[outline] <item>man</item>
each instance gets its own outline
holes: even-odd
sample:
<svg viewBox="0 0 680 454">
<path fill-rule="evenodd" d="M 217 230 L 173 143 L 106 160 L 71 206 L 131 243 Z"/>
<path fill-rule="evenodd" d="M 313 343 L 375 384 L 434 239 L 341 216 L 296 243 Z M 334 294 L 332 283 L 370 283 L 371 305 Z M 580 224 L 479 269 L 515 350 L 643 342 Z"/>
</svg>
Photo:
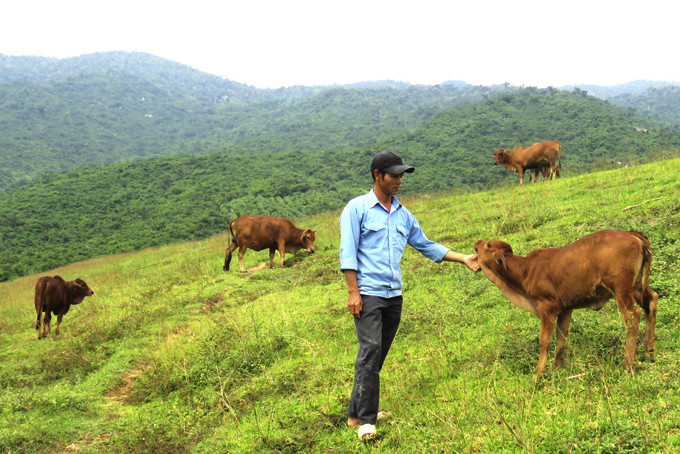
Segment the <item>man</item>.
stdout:
<svg viewBox="0 0 680 454">
<path fill-rule="evenodd" d="M 359 346 L 355 367 L 354 384 L 347 412 L 349 426 L 359 426 L 358 435 L 361 440 L 374 438 L 376 434 L 375 424 L 378 416 L 379 400 L 379 374 L 400 322 L 402 303 L 402 286 L 400 262 L 406 244 L 411 245 L 423 255 L 437 263 L 448 261 L 463 263 L 474 272 L 480 269 L 476 254 L 465 255 L 454 252 L 442 245 L 429 240 L 414 217 L 396 198 L 405 172 L 411 173 L 416 169 L 405 165 L 399 156 L 389 151 L 382 151 L 375 155 L 370 166 L 375 187 L 368 193 L 353 199 L 346 206 L 341 215 L 340 269 L 344 272 L 349 291 L 348 308 L 354 319 Z"/>
</svg>

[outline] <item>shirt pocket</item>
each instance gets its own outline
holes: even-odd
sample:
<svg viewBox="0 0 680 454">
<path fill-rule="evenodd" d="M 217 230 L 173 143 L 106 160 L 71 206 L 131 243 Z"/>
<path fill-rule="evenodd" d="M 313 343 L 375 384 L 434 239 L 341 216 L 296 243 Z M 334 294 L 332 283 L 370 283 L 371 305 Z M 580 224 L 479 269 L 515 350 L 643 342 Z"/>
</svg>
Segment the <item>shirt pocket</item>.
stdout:
<svg viewBox="0 0 680 454">
<path fill-rule="evenodd" d="M 403 251 L 407 244 L 409 231 L 406 227 L 399 225 L 396 228 L 396 234 L 394 239 L 395 247 L 402 251 Z"/>
<path fill-rule="evenodd" d="M 382 249 L 387 247 L 387 230 L 384 224 L 374 223 L 365 223 L 361 234 L 362 246 L 366 249 Z"/>
</svg>

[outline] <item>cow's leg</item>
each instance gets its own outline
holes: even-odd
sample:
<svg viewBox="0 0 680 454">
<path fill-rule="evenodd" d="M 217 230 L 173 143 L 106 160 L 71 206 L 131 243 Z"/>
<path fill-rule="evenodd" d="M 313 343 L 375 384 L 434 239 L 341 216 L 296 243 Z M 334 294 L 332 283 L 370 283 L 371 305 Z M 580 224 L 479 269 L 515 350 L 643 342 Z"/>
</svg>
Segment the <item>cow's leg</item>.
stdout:
<svg viewBox="0 0 680 454">
<path fill-rule="evenodd" d="M 556 346 L 556 350 L 554 367 L 561 366 L 564 362 L 564 354 L 569 334 L 569 330 L 572 313 L 572 309 L 562 312 L 557 319 Z"/>
<path fill-rule="evenodd" d="M 636 346 L 637 342 L 640 318 L 640 308 L 635 304 L 635 300 L 632 289 L 615 292 L 615 299 L 620 311 L 623 316 L 626 329 L 625 354 L 623 366 L 632 369 L 634 363 Z"/>
<path fill-rule="evenodd" d="M 38 315 L 36 327 L 38 339 L 40 339 L 43 337 L 42 334 L 42 328 L 44 328 L 44 320 L 41 327 L 41 322 L 42 312 L 39 312 Z"/>
<path fill-rule="evenodd" d="M 285 241 L 281 241 L 278 245 L 278 251 L 279 249 L 281 267 L 285 266 L 284 265 L 285 253 Z"/>
<path fill-rule="evenodd" d="M 240 269 L 241 273 L 246 271 L 244 265 L 243 260 L 247 247 L 246 245 L 241 245 L 240 247 L 239 245 L 239 250 L 238 257 Z"/>
<path fill-rule="evenodd" d="M 518 168 L 519 180 L 519 185 L 522 186 L 523 184 L 524 172 L 524 168 L 520 167 Z"/>
<path fill-rule="evenodd" d="M 277 250 L 276 247 L 273 247 L 269 249 L 270 265 L 270 269 L 273 269 L 274 267 L 274 259 L 276 251 Z"/>
<path fill-rule="evenodd" d="M 231 241 L 226 250 L 224 266 L 223 264 L 223 270 L 225 271 L 229 271 L 231 259 L 232 259 L 232 254 L 237 248 L 238 247 L 236 243 L 232 242 Z"/>
<path fill-rule="evenodd" d="M 552 314 L 548 314 L 540 313 L 541 329 L 539 337 L 539 345 L 540 349 L 539 356 L 539 360 L 536 369 L 536 376 L 539 377 L 545 372 L 550 344 L 552 340 L 555 322 L 555 316 Z"/>
<path fill-rule="evenodd" d="M 649 313 L 646 313 L 645 324 L 645 348 L 647 353 L 651 358 L 655 352 L 655 329 L 657 308 L 658 298 L 658 294 L 649 288 Z"/>
<path fill-rule="evenodd" d="M 51 310 L 50 312 L 49 307 L 47 307 L 44 314 L 42 326 L 42 336 L 39 335 L 39 338 L 46 338 L 50 331 L 51 314 Z"/>
<path fill-rule="evenodd" d="M 36 329 L 38 332 L 38 338 L 40 338 L 40 329 L 41 323 L 42 309 L 44 302 L 44 288 L 41 284 L 40 279 L 36 285 L 34 300 L 34 305 L 36 312 L 37 317 L 36 324 Z"/>
<path fill-rule="evenodd" d="M 57 324 L 55 332 L 56 336 L 60 334 L 60 325 L 62 321 L 64 314 L 60 312 L 57 317 Z"/>
</svg>

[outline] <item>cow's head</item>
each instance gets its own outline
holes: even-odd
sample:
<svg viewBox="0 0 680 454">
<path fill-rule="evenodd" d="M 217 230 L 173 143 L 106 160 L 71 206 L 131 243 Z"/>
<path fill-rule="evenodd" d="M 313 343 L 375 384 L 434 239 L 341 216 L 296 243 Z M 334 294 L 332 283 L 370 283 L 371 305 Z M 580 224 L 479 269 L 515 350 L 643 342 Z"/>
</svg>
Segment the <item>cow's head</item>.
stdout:
<svg viewBox="0 0 680 454">
<path fill-rule="evenodd" d="M 307 250 L 308 253 L 312 253 L 314 252 L 315 230 L 307 229 L 302 232 L 301 241 L 302 247 Z"/>
<path fill-rule="evenodd" d="M 73 283 L 73 285 L 69 291 L 71 299 L 71 304 L 79 304 L 87 296 L 93 296 L 94 292 L 87 284 L 83 279 L 77 278 Z"/>
<path fill-rule="evenodd" d="M 494 165 L 498 165 L 503 163 L 506 161 L 507 155 L 506 150 L 499 148 L 496 152 L 491 155 L 491 157 L 495 159 Z"/>
<path fill-rule="evenodd" d="M 492 270 L 506 269 L 506 256 L 513 255 L 513 251 L 511 245 L 503 241 L 495 240 L 485 241 L 480 239 L 474 243 L 474 248 L 477 254 L 480 265 L 484 268 Z"/>
</svg>

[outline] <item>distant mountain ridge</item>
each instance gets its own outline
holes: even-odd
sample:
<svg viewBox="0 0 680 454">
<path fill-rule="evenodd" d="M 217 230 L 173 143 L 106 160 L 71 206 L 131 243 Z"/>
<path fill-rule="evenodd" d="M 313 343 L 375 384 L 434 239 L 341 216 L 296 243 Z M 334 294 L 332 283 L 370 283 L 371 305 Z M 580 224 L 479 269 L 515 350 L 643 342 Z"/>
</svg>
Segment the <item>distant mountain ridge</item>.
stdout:
<svg viewBox="0 0 680 454">
<path fill-rule="evenodd" d="M 274 90 L 264 90 L 232 82 L 165 59 L 142 53 L 108 52 L 66 59 L 0 56 L 0 190 L 27 184 L 42 174 L 67 172 L 79 167 L 176 154 L 198 154 L 241 151 L 262 152 L 298 150 L 322 150 L 359 147 L 416 125 L 439 110 L 466 103 L 480 101 L 508 89 L 447 84 L 439 86 L 415 86 L 389 81 L 376 82 L 360 88 L 335 87 L 291 87 Z"/>
<path fill-rule="evenodd" d="M 271 90 L 260 89 L 202 72 L 189 66 L 146 53 L 117 51 L 97 53 L 62 59 L 43 57 L 21 57 L 0 55 L 0 83 L 27 82 L 42 84 L 52 83 L 88 74 L 130 74 L 165 91 L 171 95 L 183 98 L 194 98 L 202 102 L 252 103 L 275 99 L 286 99 L 286 91 L 302 92 L 306 96 L 311 96 L 321 88 L 298 88 Z"/>
<path fill-rule="evenodd" d="M 656 89 L 668 86 L 678 85 L 678 82 L 662 81 L 638 80 L 612 86 L 606 86 L 587 84 L 566 85 L 560 88 L 567 90 L 572 90 L 578 88 L 585 90 L 594 96 L 605 99 L 619 96 L 623 94 L 636 95 L 641 95 L 650 89 Z"/>
<path fill-rule="evenodd" d="M 0 84 L 23 81 L 41 83 L 52 82 L 90 72 L 108 73 L 113 72 L 124 72 L 137 75 L 144 74 L 144 79 L 172 93 L 187 96 L 191 95 L 203 100 L 222 100 L 230 95 L 235 98 L 229 102 L 258 102 L 277 99 L 291 99 L 290 93 L 296 93 L 296 99 L 309 97 L 325 89 L 342 87 L 347 88 L 406 88 L 414 84 L 392 80 L 366 81 L 342 85 L 338 84 L 317 86 L 296 86 L 273 89 L 262 89 L 203 72 L 190 66 L 146 53 L 136 52 L 113 51 L 96 53 L 61 59 L 51 57 L 29 56 L 11 56 L 0 54 Z M 679 85 L 680 82 L 637 80 L 612 86 L 589 84 L 569 84 L 557 88 L 564 90 L 582 89 L 597 97 L 608 98 L 624 94 L 639 95 L 651 88 L 660 88 L 671 85 Z M 461 88 L 472 84 L 459 80 L 448 80 L 436 85 L 451 85 Z"/>
<path fill-rule="evenodd" d="M 358 83 L 345 86 L 289 87 L 277 89 L 261 89 L 227 80 L 166 59 L 139 52 L 104 52 L 63 59 L 40 57 L 17 57 L 0 55 L 0 191 L 29 183 L 41 175 L 71 171 L 79 167 L 169 155 L 243 152 L 264 153 L 287 151 L 314 151 L 360 148 L 413 127 L 444 110 L 490 99 L 498 95 L 518 92 L 523 89 L 506 84 L 489 87 L 470 85 L 462 81 L 447 81 L 438 85 L 416 85 L 390 80 Z M 672 127 L 680 127 L 680 98 L 677 87 L 660 82 L 637 81 L 613 87 L 582 86 L 571 89 L 608 97 L 609 101 Z"/>
</svg>

